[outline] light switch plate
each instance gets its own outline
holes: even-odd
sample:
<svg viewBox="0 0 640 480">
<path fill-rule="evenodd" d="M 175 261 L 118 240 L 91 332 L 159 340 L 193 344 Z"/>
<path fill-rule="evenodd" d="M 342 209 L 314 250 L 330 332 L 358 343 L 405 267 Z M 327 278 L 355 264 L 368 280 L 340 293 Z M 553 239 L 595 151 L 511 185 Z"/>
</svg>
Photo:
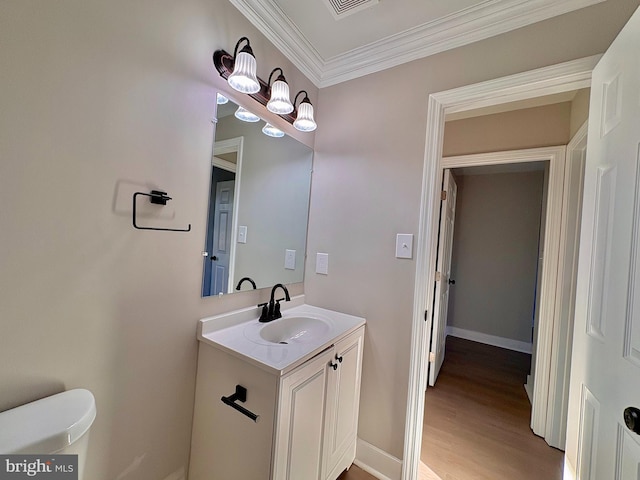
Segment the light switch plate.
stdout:
<svg viewBox="0 0 640 480">
<path fill-rule="evenodd" d="M 285 269 L 291 270 L 295 270 L 295 264 L 296 250 L 286 249 L 285 252 Z"/>
<path fill-rule="evenodd" d="M 316 260 L 316 272 L 317 274 L 321 274 L 328 275 L 328 253 L 317 253 Z"/>
<path fill-rule="evenodd" d="M 238 229 L 238 237 L 237 242 L 239 243 L 246 244 L 247 240 L 247 226 L 239 226 Z"/>
<path fill-rule="evenodd" d="M 396 243 L 396 258 L 403 258 L 412 259 L 413 234 L 397 234 Z"/>
</svg>

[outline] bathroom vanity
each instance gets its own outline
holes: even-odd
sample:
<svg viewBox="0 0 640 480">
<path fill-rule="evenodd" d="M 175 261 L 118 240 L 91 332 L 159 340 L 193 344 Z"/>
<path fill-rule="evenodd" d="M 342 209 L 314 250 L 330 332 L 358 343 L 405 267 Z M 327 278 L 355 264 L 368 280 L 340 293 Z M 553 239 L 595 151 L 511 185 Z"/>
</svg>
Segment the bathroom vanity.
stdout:
<svg viewBox="0 0 640 480">
<path fill-rule="evenodd" d="M 189 480 L 199 480 L 238 478 L 245 480 L 335 480 L 355 459 L 364 330 L 365 319 L 304 304 L 304 297 L 300 296 L 283 306 L 282 318 L 268 323 L 257 322 L 261 312 L 255 307 L 201 320 L 198 326 L 199 352 Z"/>
</svg>

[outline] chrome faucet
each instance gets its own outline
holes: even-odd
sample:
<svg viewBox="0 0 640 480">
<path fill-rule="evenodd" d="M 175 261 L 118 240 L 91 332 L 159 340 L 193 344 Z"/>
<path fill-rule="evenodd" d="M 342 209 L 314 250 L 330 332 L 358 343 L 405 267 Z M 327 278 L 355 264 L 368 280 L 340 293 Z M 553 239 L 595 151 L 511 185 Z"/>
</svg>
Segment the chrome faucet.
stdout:
<svg viewBox="0 0 640 480">
<path fill-rule="evenodd" d="M 279 283 L 272 288 L 271 293 L 270 300 L 267 305 L 267 303 L 259 304 L 258 307 L 263 307 L 261 317 L 260 315 L 259 321 L 265 323 L 282 317 L 280 309 L 280 301 L 284 300 L 286 301 L 290 301 L 290 296 L 288 290 L 283 284 Z M 275 293 L 278 288 L 280 288 L 285 292 L 285 297 L 279 299 L 275 299 Z"/>
</svg>

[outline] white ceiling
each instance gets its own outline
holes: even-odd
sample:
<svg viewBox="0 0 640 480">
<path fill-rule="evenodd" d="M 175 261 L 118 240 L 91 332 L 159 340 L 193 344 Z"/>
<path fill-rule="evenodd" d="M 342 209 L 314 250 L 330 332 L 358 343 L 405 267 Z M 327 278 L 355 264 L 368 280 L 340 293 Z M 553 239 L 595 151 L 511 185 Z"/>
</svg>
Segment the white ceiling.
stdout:
<svg viewBox="0 0 640 480">
<path fill-rule="evenodd" d="M 345 15 L 337 16 L 330 3 L 350 5 L 353 0 L 230 0 L 249 20 L 258 29 L 318 87 L 325 87 L 487 38 L 546 19 L 601 2 L 606 0 L 369 0 L 357 0 L 367 3 Z"/>
</svg>

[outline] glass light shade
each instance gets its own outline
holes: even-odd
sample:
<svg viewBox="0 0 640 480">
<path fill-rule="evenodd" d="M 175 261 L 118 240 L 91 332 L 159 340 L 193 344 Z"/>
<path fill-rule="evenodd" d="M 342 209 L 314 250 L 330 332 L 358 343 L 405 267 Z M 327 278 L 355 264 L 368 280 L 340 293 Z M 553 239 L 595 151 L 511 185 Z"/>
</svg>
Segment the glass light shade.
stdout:
<svg viewBox="0 0 640 480">
<path fill-rule="evenodd" d="M 298 110 L 297 117 L 293 124 L 293 125 L 297 130 L 305 132 L 309 132 L 314 130 L 318 127 L 313 117 L 313 107 L 311 103 L 307 100 L 303 100 L 299 105 Z"/>
<path fill-rule="evenodd" d="M 261 119 L 258 116 L 247 110 L 242 107 L 238 107 L 238 108 L 234 114 L 234 116 L 240 120 L 247 122 L 257 122 Z"/>
<path fill-rule="evenodd" d="M 234 66 L 234 70 L 228 78 L 228 84 L 234 89 L 242 93 L 251 94 L 256 93 L 260 91 L 260 85 L 256 76 L 256 60 L 253 55 L 243 50 L 236 55 Z"/>
<path fill-rule="evenodd" d="M 223 95 L 219 93 L 217 93 L 217 104 L 220 105 L 225 104 L 229 102 L 229 99 Z"/>
<path fill-rule="evenodd" d="M 282 115 L 283 114 L 287 114 L 292 112 L 294 108 L 290 100 L 289 87 L 286 81 L 278 79 L 273 84 L 271 88 L 271 96 L 266 106 L 268 110 L 274 113 Z"/>
<path fill-rule="evenodd" d="M 263 133 L 268 136 L 277 138 L 282 137 L 286 134 L 272 125 L 268 123 L 266 123 L 262 130 Z"/>
</svg>

